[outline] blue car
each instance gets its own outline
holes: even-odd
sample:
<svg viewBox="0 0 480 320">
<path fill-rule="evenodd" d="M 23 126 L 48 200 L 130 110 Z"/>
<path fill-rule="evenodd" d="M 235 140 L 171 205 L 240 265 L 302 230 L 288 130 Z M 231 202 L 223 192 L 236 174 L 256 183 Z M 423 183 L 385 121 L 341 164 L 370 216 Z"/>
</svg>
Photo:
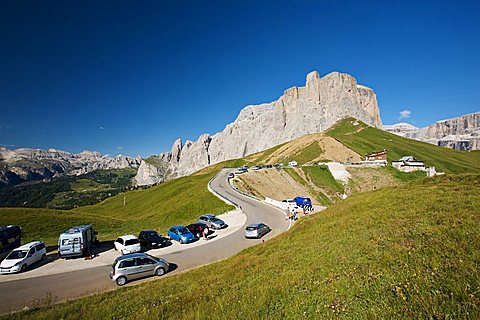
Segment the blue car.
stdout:
<svg viewBox="0 0 480 320">
<path fill-rule="evenodd" d="M 170 239 L 175 240 L 181 243 L 182 244 L 193 242 L 196 238 L 194 234 L 189 231 L 186 227 L 182 226 L 174 226 L 168 231 L 168 235 Z"/>
<path fill-rule="evenodd" d="M 312 205 L 311 200 L 310 198 L 298 196 L 293 199 L 297 205 L 301 207 L 310 206 Z"/>
</svg>

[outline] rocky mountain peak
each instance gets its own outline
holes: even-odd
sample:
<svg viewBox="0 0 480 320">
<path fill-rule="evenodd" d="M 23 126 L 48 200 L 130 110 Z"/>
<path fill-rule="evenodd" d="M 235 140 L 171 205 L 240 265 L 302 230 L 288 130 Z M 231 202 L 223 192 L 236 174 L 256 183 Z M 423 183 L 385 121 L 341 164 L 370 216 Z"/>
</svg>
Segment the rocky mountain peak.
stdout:
<svg viewBox="0 0 480 320">
<path fill-rule="evenodd" d="M 333 71 L 322 78 L 316 70 L 307 74 L 304 87 L 292 87 L 288 89 L 275 101 L 258 105 L 249 105 L 242 109 L 234 122 L 227 125 L 224 130 L 213 135 L 202 134 L 196 142 L 191 142 L 182 146 L 180 140 L 175 141 L 171 151 L 160 155 L 159 159 L 166 161 L 170 164 L 171 171 L 178 176 L 187 175 L 209 165 L 230 159 L 239 158 L 277 145 L 294 139 L 307 134 L 322 132 L 344 117 L 354 117 L 370 125 L 377 127 L 382 125 L 375 93 L 370 88 L 359 85 L 354 77 L 348 74 Z"/>
<path fill-rule="evenodd" d="M 462 150 L 476 150 L 480 149 L 480 112 L 476 112 L 451 119 L 442 120 L 423 128 L 418 128 L 407 123 L 401 123 L 393 125 L 384 126 L 384 130 L 391 132 L 398 135 L 434 144 L 440 146 Z"/>
<path fill-rule="evenodd" d="M 142 159 L 123 156 L 110 157 L 94 151 L 86 151 L 76 154 L 54 149 L 44 150 L 39 149 L 21 148 L 15 150 L 11 150 L 6 148 L 0 148 L 0 186 L 5 185 L 13 185 L 24 182 L 35 180 L 42 180 L 47 179 L 64 174 L 71 175 L 78 175 L 97 170 L 120 169 L 128 167 L 138 168 Z"/>
</svg>

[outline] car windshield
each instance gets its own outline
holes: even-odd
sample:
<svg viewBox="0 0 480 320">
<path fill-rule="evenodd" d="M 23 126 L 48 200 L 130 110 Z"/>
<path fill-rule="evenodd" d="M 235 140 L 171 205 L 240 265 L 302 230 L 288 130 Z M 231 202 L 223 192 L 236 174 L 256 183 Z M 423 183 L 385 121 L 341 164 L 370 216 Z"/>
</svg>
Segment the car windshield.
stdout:
<svg viewBox="0 0 480 320">
<path fill-rule="evenodd" d="M 250 226 L 245 229 L 248 231 L 252 231 L 257 230 L 257 227 L 251 226 Z"/>
<path fill-rule="evenodd" d="M 222 221 L 218 218 L 215 217 L 210 220 L 213 222 L 218 222 Z"/>
<path fill-rule="evenodd" d="M 158 236 L 158 233 L 154 231 L 146 233 L 145 232 L 145 237 L 150 238 L 154 238 Z"/>
<path fill-rule="evenodd" d="M 180 232 L 178 233 L 182 234 L 186 234 L 190 232 L 187 228 L 181 228 L 177 230 Z"/>
<path fill-rule="evenodd" d="M 25 257 L 27 257 L 26 256 L 28 252 L 27 250 L 14 250 L 4 259 L 8 260 L 21 259 Z"/>
<path fill-rule="evenodd" d="M 127 246 L 137 244 L 139 243 L 139 240 L 137 239 L 130 239 L 125 241 L 125 246 Z"/>
</svg>

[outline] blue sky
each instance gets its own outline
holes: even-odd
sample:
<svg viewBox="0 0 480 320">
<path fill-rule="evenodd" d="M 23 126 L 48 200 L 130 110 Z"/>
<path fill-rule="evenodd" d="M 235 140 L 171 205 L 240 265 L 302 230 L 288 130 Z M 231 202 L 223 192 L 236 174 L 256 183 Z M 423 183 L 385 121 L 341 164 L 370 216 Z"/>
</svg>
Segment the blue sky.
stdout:
<svg viewBox="0 0 480 320">
<path fill-rule="evenodd" d="M 61 1 L 1 1 L 0 6 L 0 144 L 14 147 L 55 148 L 75 152 L 89 149 L 109 154 L 148 155 L 168 150 L 177 137 L 194 140 L 203 132 L 215 133 L 234 120 L 244 105 L 275 101 L 289 86 L 304 85 L 306 73 L 316 69 L 322 76 L 335 70 L 350 73 L 361 83 L 375 89 L 384 124 L 406 121 L 418 126 L 480 110 L 480 22 L 480 5 L 473 1 L 374 1 L 272 1 Z M 409 118 L 400 120 L 400 111 L 410 110 Z"/>
</svg>

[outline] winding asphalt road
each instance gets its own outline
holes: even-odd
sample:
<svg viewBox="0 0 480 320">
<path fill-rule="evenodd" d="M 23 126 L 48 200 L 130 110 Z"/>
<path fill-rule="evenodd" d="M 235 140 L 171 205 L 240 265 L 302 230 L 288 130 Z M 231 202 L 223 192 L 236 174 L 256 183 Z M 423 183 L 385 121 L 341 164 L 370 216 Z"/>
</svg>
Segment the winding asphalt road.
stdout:
<svg viewBox="0 0 480 320">
<path fill-rule="evenodd" d="M 212 181 L 210 185 L 215 192 L 239 206 L 247 217 L 246 224 L 264 222 L 273 230 L 261 240 L 244 239 L 244 227 L 218 241 L 208 242 L 204 245 L 163 255 L 162 257 L 178 267 L 174 270 L 166 275 L 174 274 L 230 257 L 244 249 L 276 236 L 289 228 L 289 223 L 285 218 L 284 213 L 278 209 L 241 194 L 232 188 L 227 181 L 227 175 L 233 169 L 223 169 Z M 53 303 L 101 292 L 115 289 L 116 285 L 108 277 L 111 266 L 102 266 L 77 271 L 4 282 L 0 283 L 0 314 L 21 310 L 26 307 L 39 306 L 48 303 Z M 134 285 L 146 281 L 159 278 L 153 277 L 133 282 L 128 285 Z"/>
</svg>

